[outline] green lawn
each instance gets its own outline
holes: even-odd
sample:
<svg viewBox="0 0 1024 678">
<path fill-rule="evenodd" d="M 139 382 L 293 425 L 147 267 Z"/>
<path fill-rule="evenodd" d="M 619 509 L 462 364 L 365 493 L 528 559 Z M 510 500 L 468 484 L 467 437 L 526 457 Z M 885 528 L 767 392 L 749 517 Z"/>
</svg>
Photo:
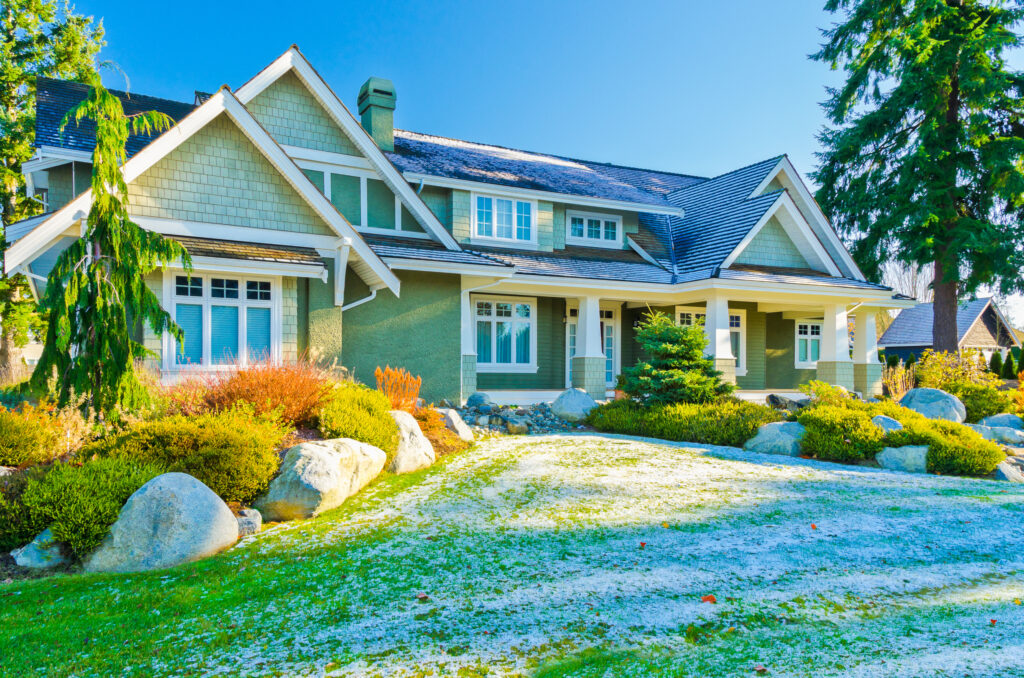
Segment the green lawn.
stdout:
<svg viewBox="0 0 1024 678">
<path fill-rule="evenodd" d="M 524 675 L 903 676 L 1024 675 L 1024 487 L 994 482 L 890 473 L 800 460 L 780 460 L 729 450 L 586 437 L 496 438 L 417 475 L 382 478 L 340 509 L 303 523 L 276 526 L 216 558 L 172 570 L 134 575 L 74 575 L 0 585 L 0 672 L 4 675 Z"/>
</svg>

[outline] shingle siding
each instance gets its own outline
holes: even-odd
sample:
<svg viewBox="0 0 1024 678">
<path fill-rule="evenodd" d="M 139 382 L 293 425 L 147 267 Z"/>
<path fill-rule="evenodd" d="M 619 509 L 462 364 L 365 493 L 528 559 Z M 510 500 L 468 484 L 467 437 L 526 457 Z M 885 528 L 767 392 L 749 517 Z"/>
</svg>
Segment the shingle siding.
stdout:
<svg viewBox="0 0 1024 678">
<path fill-rule="evenodd" d="M 135 216 L 155 217 L 314 234 L 328 235 L 334 233 L 319 216 L 225 114 L 221 114 L 135 180 L 128 187 L 129 211 Z"/>
<path fill-rule="evenodd" d="M 745 264 L 775 266 L 794 268 L 811 268 L 803 256 L 778 221 L 773 216 L 747 245 L 736 259 L 736 264 Z"/>
<path fill-rule="evenodd" d="M 298 287 L 296 277 L 286 277 L 282 279 L 281 300 L 281 342 L 282 360 L 286 363 L 297 362 L 299 341 L 298 334 L 299 325 L 298 320 Z"/>
</svg>

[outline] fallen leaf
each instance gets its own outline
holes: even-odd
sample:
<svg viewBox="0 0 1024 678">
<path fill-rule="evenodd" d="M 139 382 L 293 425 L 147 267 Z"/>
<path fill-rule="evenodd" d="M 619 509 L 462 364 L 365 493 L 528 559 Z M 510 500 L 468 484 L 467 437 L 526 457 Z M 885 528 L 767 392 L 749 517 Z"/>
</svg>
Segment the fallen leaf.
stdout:
<svg viewBox="0 0 1024 678">
<path fill-rule="evenodd" d="M 1019 606 L 1022 605 L 1022 602 L 1020 598 L 1014 599 L 1014 604 Z"/>
<path fill-rule="evenodd" d="M 818 529 L 817 528 L 816 524 L 812 523 L 811 525 L 811 529 L 814 530 Z"/>
<path fill-rule="evenodd" d="M 416 598 L 421 601 L 425 601 L 429 600 L 429 596 L 425 593 L 420 593 L 416 595 Z"/>
<path fill-rule="evenodd" d="M 727 632 L 729 632 L 730 633 L 735 631 L 735 627 L 730 626 L 729 628 L 728 626 Z"/>
<path fill-rule="evenodd" d="M 701 603 L 707 603 L 714 604 L 718 603 L 716 598 L 713 594 L 709 594 L 701 597 Z"/>
<path fill-rule="evenodd" d="M 764 674 L 768 672 L 767 668 L 760 664 L 755 666 L 753 670 L 757 673 L 760 674 Z"/>
<path fill-rule="evenodd" d="M 641 549 L 645 548 L 646 544 L 646 542 L 640 542 L 640 547 Z"/>
<path fill-rule="evenodd" d="M 990 619 L 990 623 L 993 625 L 995 625 L 997 622 L 997 620 L 995 619 Z"/>
<path fill-rule="evenodd" d="M 669 526 L 670 525 L 666 522 L 663 522 L 662 524 L 663 528 L 668 528 Z"/>
</svg>

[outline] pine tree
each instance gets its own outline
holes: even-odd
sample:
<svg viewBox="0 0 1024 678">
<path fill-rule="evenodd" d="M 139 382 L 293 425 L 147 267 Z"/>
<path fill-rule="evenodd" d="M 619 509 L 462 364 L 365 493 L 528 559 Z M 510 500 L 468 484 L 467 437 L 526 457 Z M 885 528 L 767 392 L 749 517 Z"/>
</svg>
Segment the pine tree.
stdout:
<svg viewBox="0 0 1024 678">
<path fill-rule="evenodd" d="M 998 351 L 994 351 L 989 361 L 988 369 L 995 375 L 1000 375 L 1003 368 L 1003 362 L 1001 353 Z"/>
<path fill-rule="evenodd" d="M 127 187 L 121 169 L 126 159 L 125 144 L 130 134 L 148 134 L 169 129 L 173 123 L 167 115 L 153 111 L 126 116 L 120 100 L 103 87 L 97 75 L 92 78 L 89 95 L 66 115 L 63 124 L 88 118 L 96 122 L 96 143 L 92 157 L 92 202 L 84 235 L 60 255 L 47 281 L 44 306 L 48 313 L 48 328 L 43 353 L 31 379 L 33 388 L 47 388 L 55 376 L 59 404 L 69 404 L 77 397 L 84 397 L 82 408 L 110 416 L 120 411 L 134 411 L 148 402 L 149 396 L 135 374 L 135 362 L 153 354 L 133 338 L 132 326 L 146 323 L 158 335 L 167 329 L 180 344 L 184 335 L 143 280 L 148 273 L 180 259 L 188 272 L 192 261 L 180 244 L 137 226 L 128 216 Z"/>
<path fill-rule="evenodd" d="M 1009 380 L 1016 379 L 1017 369 L 1013 357 L 1012 352 L 1008 352 L 1004 360 L 1000 374 L 1001 378 Z"/>
<path fill-rule="evenodd" d="M 816 197 L 838 231 L 850 241 L 853 254 L 867 274 L 878 279 L 880 265 L 893 259 L 912 266 L 931 265 L 933 272 L 933 345 L 936 350 L 957 351 L 957 298 L 987 284 L 1007 293 L 1024 288 L 1019 272 L 1024 266 L 1024 228 L 1020 214 L 1024 181 L 1024 75 L 1009 68 L 1004 55 L 1022 43 L 1015 30 L 1024 16 L 1020 2 L 999 0 L 827 0 L 826 10 L 843 13 L 842 22 L 824 32 L 827 41 L 814 58 L 846 71 L 846 84 L 831 91 L 825 109 L 832 126 L 819 136 L 824 147 L 815 179 L 821 185 Z"/>
<path fill-rule="evenodd" d="M 638 362 L 636 366 L 624 369 L 618 386 L 628 395 L 650 404 L 679 403 L 704 403 L 713 401 L 732 392 L 733 386 L 721 380 L 722 372 L 715 370 L 713 362 L 704 352 L 708 342 L 702 324 L 684 327 L 676 324 L 669 316 L 657 311 L 646 314 L 637 330 L 636 337 L 646 357 Z"/>
<path fill-rule="evenodd" d="M 55 0 L 4 0 L 0 15 L 0 209 L 3 227 L 0 236 L 0 381 L 8 380 L 17 359 L 17 350 L 28 342 L 31 334 L 38 334 L 44 327 L 24 275 L 7 276 L 3 274 L 2 258 L 8 244 L 4 235 L 9 224 L 42 212 L 41 202 L 25 195 L 25 180 L 20 166 L 33 155 L 36 77 L 43 76 L 84 81 L 94 70 L 94 58 L 104 44 L 102 22 L 94 24 L 91 18 L 74 14 L 65 2 L 60 4 Z"/>
</svg>

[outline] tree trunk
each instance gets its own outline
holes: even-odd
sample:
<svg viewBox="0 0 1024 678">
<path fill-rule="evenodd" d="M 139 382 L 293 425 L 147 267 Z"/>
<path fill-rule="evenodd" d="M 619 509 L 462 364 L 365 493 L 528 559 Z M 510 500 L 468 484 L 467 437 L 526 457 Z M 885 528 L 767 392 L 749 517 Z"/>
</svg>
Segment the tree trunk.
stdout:
<svg viewBox="0 0 1024 678">
<path fill-rule="evenodd" d="M 933 305 L 933 320 L 932 343 L 934 350 L 954 353 L 958 351 L 959 338 L 957 327 L 958 300 L 957 295 L 957 282 L 953 280 L 947 280 L 941 262 L 936 261 L 933 285 L 934 300 Z"/>
</svg>

